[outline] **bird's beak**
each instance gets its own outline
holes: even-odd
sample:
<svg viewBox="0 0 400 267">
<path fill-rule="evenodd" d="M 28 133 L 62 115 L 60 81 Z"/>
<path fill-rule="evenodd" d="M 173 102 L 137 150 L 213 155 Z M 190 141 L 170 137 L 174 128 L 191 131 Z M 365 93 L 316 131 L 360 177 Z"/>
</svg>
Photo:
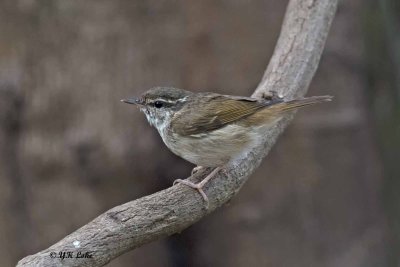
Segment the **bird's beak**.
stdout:
<svg viewBox="0 0 400 267">
<path fill-rule="evenodd" d="M 121 103 L 122 102 L 129 104 L 138 105 L 143 105 L 144 103 L 142 98 L 128 98 L 126 99 L 121 99 Z"/>
</svg>

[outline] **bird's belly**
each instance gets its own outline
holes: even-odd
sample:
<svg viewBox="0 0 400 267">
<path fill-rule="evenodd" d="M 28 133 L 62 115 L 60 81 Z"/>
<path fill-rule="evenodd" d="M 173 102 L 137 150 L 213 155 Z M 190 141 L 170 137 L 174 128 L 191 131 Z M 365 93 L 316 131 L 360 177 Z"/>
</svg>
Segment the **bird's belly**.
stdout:
<svg viewBox="0 0 400 267">
<path fill-rule="evenodd" d="M 229 125 L 220 129 L 202 134 L 190 136 L 180 136 L 174 133 L 169 133 L 169 138 L 162 137 L 165 143 L 172 152 L 190 162 L 199 166 L 210 167 L 215 167 L 224 165 L 245 151 L 252 145 L 257 138 L 256 133 L 247 127 L 243 127 L 238 125 Z"/>
</svg>

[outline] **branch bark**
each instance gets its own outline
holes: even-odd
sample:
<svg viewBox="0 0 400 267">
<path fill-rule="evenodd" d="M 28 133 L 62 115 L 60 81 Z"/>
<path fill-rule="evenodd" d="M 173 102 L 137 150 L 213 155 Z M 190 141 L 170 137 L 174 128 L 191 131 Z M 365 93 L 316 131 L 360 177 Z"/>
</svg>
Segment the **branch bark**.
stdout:
<svg viewBox="0 0 400 267">
<path fill-rule="evenodd" d="M 207 184 L 205 191 L 210 201 L 209 209 L 205 211 L 202 197 L 194 190 L 179 184 L 156 193 L 124 204 L 113 208 L 104 213 L 50 247 L 36 254 L 28 256 L 19 261 L 18 266 L 103 266 L 113 259 L 126 252 L 142 245 L 169 235 L 180 232 L 217 208 L 221 206 L 234 196 L 268 153 L 282 131 L 286 128 L 293 116 L 288 115 L 277 123 L 275 127 L 268 132 L 263 146 L 255 148 L 247 156 L 228 168 L 227 173 L 220 173 Z M 317 68 L 327 35 L 337 7 L 338 0 L 290 0 L 287 9 L 280 36 L 272 58 L 260 84 L 259 84 L 252 97 L 258 97 L 265 93 L 273 90 L 289 99 L 304 95 Z M 60 259 L 58 254 L 53 259 L 54 253 L 72 252 L 74 257 L 80 253 L 89 253 L 90 258 L 70 258 Z M 193 180 L 198 180 L 211 170 L 206 170 L 187 178 Z"/>
</svg>

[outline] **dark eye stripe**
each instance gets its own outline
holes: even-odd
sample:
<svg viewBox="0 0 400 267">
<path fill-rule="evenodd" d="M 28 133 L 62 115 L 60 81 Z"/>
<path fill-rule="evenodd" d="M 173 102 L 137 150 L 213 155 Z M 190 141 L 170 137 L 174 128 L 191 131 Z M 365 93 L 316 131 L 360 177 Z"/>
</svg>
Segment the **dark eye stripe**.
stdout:
<svg viewBox="0 0 400 267">
<path fill-rule="evenodd" d="M 156 108 L 160 108 L 164 106 L 164 102 L 159 101 L 155 101 L 154 104 L 154 105 Z"/>
<path fill-rule="evenodd" d="M 148 103 L 150 104 L 149 105 L 157 108 L 168 107 L 170 107 L 174 105 L 174 103 L 166 102 L 161 100 L 157 100 L 153 102 Z"/>
</svg>

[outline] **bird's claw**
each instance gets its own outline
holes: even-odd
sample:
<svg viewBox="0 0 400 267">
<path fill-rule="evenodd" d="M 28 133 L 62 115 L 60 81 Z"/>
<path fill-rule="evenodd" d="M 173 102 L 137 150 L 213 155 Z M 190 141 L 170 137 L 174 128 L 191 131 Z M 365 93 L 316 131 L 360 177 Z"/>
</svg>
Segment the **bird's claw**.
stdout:
<svg viewBox="0 0 400 267">
<path fill-rule="evenodd" d="M 203 189 L 204 184 L 200 183 L 196 184 L 186 180 L 178 179 L 174 181 L 173 184 L 174 185 L 178 183 L 185 185 L 197 190 L 201 195 L 203 198 L 205 202 L 205 206 L 206 210 L 208 209 L 209 205 L 209 201 L 207 196 L 203 190 L 202 187 Z"/>
</svg>

